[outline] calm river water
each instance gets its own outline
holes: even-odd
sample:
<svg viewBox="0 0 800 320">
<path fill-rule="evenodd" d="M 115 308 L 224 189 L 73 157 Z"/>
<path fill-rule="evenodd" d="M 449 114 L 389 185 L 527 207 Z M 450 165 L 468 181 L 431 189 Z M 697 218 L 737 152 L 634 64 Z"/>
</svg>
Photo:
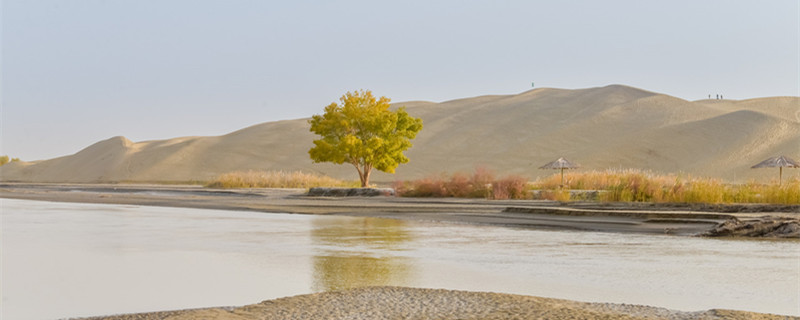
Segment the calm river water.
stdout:
<svg viewBox="0 0 800 320">
<path fill-rule="evenodd" d="M 546 231 L 480 226 L 399 221 L 386 219 L 299 215 L 134 206 L 61 203 L 0 199 L 2 206 L 2 319 L 47 319 L 214 306 L 243 305 L 280 297 L 359 286 L 385 285 L 501 292 L 587 301 L 643 304 L 687 311 L 722 308 L 795 315 L 800 315 L 800 241 L 723 240 L 666 236 L 585 232 Z"/>
</svg>

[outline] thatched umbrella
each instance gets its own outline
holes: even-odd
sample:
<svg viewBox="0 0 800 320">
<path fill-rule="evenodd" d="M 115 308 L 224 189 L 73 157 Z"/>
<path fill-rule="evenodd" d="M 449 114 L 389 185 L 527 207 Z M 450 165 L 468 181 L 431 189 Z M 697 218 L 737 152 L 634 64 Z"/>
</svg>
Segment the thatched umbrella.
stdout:
<svg viewBox="0 0 800 320">
<path fill-rule="evenodd" d="M 780 156 L 776 157 L 773 157 L 765 160 L 751 167 L 752 168 L 778 167 L 779 167 L 779 185 L 783 184 L 782 183 L 782 167 L 793 168 L 800 168 L 800 163 L 792 159 L 785 156 Z"/>
<path fill-rule="evenodd" d="M 580 166 L 567 160 L 561 156 L 560 158 L 541 167 L 539 169 L 561 169 L 561 185 L 564 186 L 564 169 L 572 169 L 579 168 Z"/>
</svg>

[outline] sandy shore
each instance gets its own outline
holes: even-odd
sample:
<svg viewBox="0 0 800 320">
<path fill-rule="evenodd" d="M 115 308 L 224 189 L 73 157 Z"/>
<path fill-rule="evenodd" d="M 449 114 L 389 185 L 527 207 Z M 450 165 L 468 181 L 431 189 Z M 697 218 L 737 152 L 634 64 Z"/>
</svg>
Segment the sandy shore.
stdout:
<svg viewBox="0 0 800 320">
<path fill-rule="evenodd" d="M 713 310 L 693 312 L 685 312 L 646 306 L 603 303 L 591 303 L 509 294 L 395 287 L 370 287 L 356 289 L 295 296 L 266 301 L 256 304 L 232 308 L 214 308 L 121 315 L 90 318 L 94 320 L 217 319 L 417 319 L 795 319 L 799 318 L 749 312 L 725 310 Z"/>
<path fill-rule="evenodd" d="M 262 189 L 222 190 L 191 186 L 88 184 L 24 184 L 0 183 L 0 198 L 48 201 L 136 205 L 254 211 L 276 213 L 364 216 L 423 221 L 462 223 L 528 228 L 683 235 L 697 235 L 708 231 L 723 222 L 733 219 L 760 219 L 767 216 L 796 219 L 800 216 L 800 206 L 772 206 L 756 205 L 734 206 L 632 204 L 628 203 L 610 204 L 589 202 L 564 204 L 553 201 L 513 200 L 503 201 L 479 199 L 378 197 L 308 197 L 303 189 Z"/>
</svg>

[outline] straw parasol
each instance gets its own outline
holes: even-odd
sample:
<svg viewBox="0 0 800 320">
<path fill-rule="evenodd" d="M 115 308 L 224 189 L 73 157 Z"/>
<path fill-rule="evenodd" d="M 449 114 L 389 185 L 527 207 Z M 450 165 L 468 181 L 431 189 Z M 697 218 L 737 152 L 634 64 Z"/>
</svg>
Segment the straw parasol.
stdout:
<svg viewBox="0 0 800 320">
<path fill-rule="evenodd" d="M 580 166 L 562 157 L 541 167 L 539 169 L 561 169 L 561 185 L 564 186 L 564 169 L 575 169 L 580 167 Z"/>
<path fill-rule="evenodd" d="M 765 160 L 751 167 L 752 168 L 780 167 L 779 174 L 779 185 L 783 184 L 782 183 L 782 167 L 793 168 L 800 168 L 800 163 L 792 159 L 785 156 L 780 156 L 776 157 L 773 157 Z"/>
</svg>

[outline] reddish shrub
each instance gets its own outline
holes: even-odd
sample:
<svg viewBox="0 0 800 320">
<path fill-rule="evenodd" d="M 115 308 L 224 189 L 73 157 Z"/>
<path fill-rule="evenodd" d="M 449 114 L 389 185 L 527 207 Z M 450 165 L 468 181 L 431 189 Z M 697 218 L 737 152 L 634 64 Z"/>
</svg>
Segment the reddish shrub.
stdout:
<svg viewBox="0 0 800 320">
<path fill-rule="evenodd" d="M 527 189 L 527 179 L 517 175 L 513 175 L 497 180 L 492 183 L 492 189 L 493 199 L 499 200 L 506 199 L 524 199 L 528 198 Z"/>
<path fill-rule="evenodd" d="M 395 182 L 396 187 L 395 188 L 396 192 L 399 196 L 414 197 L 443 197 L 447 196 L 445 185 L 445 182 L 442 177 L 429 177 L 423 179 L 406 182 Z M 398 185 L 401 187 L 398 189 Z"/>
<path fill-rule="evenodd" d="M 479 198 L 481 197 L 486 198 L 490 198 L 491 194 L 491 189 L 494 178 L 494 173 L 490 170 L 484 167 L 477 167 L 474 171 L 470 182 L 472 186 L 472 192 L 470 193 L 470 197 Z"/>
<path fill-rule="evenodd" d="M 460 198 L 468 197 L 472 194 L 474 188 L 471 182 L 469 177 L 465 174 L 461 173 L 456 173 L 450 177 L 449 181 L 445 182 L 444 188 L 447 195 L 453 197 L 462 197 Z"/>
<path fill-rule="evenodd" d="M 476 168 L 471 176 L 461 173 L 456 173 L 451 176 L 441 175 L 418 180 L 404 182 L 398 181 L 393 184 L 398 196 L 415 197 L 459 197 L 497 199 L 523 199 L 528 198 L 527 187 L 527 180 L 520 176 L 509 176 L 495 182 L 494 173 L 484 168 Z"/>
</svg>

